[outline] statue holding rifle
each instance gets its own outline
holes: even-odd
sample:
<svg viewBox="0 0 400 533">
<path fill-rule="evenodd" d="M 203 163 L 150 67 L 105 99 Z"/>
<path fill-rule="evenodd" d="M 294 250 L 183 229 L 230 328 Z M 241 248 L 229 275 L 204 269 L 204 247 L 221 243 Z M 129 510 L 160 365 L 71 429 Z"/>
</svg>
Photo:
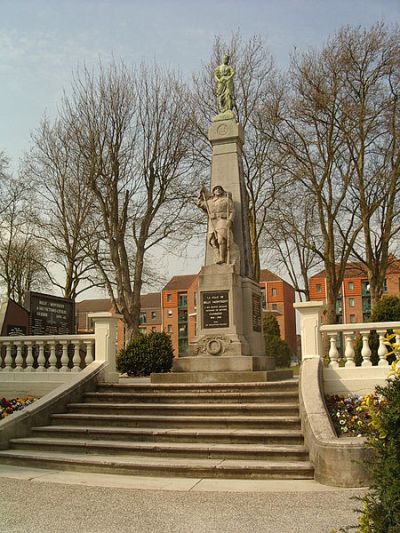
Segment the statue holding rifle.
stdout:
<svg viewBox="0 0 400 533">
<path fill-rule="evenodd" d="M 206 212 L 209 218 L 208 231 L 208 241 L 214 250 L 214 260 L 216 264 L 236 264 L 238 257 L 238 246 L 233 242 L 232 226 L 234 215 L 234 205 L 230 194 L 225 191 L 222 186 L 217 185 L 213 188 L 211 196 L 202 186 L 200 192 L 197 204 L 202 210 Z"/>
</svg>

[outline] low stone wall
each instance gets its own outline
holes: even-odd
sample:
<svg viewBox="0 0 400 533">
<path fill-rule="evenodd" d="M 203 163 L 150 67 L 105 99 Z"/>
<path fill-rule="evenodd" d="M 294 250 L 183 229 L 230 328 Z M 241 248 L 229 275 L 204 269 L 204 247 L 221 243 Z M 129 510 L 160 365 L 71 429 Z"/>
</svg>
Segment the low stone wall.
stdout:
<svg viewBox="0 0 400 533">
<path fill-rule="evenodd" d="M 84 393 L 90 391 L 94 390 L 98 381 L 103 381 L 103 375 L 105 371 L 106 362 L 93 362 L 80 372 L 74 375 L 70 381 L 61 385 L 32 404 L 22 411 L 16 412 L 0 421 L 0 449 L 7 449 L 9 446 L 9 440 L 13 438 L 22 437 L 26 436 L 30 434 L 31 427 L 45 425 L 50 422 L 50 416 L 55 413 L 64 411 L 68 403 L 79 401 Z"/>
<path fill-rule="evenodd" d="M 323 370 L 321 360 L 317 358 L 311 358 L 303 360 L 300 376 L 300 413 L 306 445 L 310 453 L 310 458 L 315 470 L 315 480 L 323 484 L 341 487 L 358 487 L 367 486 L 370 480 L 364 466 L 366 460 L 370 455 L 371 451 L 365 448 L 365 438 L 338 438 L 332 425 L 325 406 L 322 382 L 322 374 Z"/>
</svg>

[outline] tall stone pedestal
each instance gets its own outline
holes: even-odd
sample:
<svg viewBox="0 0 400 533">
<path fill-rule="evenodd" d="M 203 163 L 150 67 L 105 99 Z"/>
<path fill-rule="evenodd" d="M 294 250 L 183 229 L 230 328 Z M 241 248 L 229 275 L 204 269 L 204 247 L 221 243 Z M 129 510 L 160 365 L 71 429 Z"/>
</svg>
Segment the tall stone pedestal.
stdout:
<svg viewBox="0 0 400 533">
<path fill-rule="evenodd" d="M 242 147 L 244 140 L 242 127 L 233 119 L 223 120 L 218 119 L 210 126 L 209 137 L 212 147 L 212 164 L 211 191 L 219 184 L 232 201 L 234 215 L 231 229 L 235 248 L 238 252 L 233 260 L 233 253 L 223 264 L 215 264 L 215 242 L 208 237 L 206 248 L 205 266 L 201 269 L 197 294 L 196 336 L 191 343 L 189 349 L 189 356 L 177 358 L 174 362 L 173 373 L 152 375 L 152 382 L 241 382 L 274 380 L 292 377 L 290 371 L 274 371 L 274 358 L 265 356 L 264 339 L 262 329 L 262 311 L 261 292 L 254 275 L 251 254 L 249 227 L 248 199 L 242 173 Z M 212 234 L 215 229 L 212 213 L 207 209 Z"/>
</svg>

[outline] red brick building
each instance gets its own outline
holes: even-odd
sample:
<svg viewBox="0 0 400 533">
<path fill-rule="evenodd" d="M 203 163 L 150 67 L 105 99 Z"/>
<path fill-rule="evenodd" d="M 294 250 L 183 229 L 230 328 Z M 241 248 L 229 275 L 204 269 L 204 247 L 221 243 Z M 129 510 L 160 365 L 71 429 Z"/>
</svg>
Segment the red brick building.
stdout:
<svg viewBox="0 0 400 533">
<path fill-rule="evenodd" d="M 369 320 L 371 312 L 371 300 L 369 290 L 369 284 L 365 267 L 360 263 L 349 263 L 346 269 L 341 291 L 336 304 L 337 323 L 361 323 Z M 388 267 L 384 287 L 385 294 L 391 295 L 400 296 L 400 260 L 394 259 Z M 310 293 L 310 300 L 326 300 L 326 276 L 325 269 L 309 279 Z"/>
<path fill-rule="evenodd" d="M 174 276 L 162 290 L 163 320 L 164 331 L 170 332 L 175 354 L 187 355 L 188 346 L 196 333 L 196 294 L 198 282 L 198 274 L 182 276 Z M 271 311 L 276 317 L 280 327 L 281 337 L 287 341 L 293 353 L 296 353 L 297 341 L 296 336 L 295 313 L 293 306 L 295 299 L 295 292 L 292 286 L 268 270 L 262 269 L 260 275 L 260 283 L 264 311 Z"/>
<path fill-rule="evenodd" d="M 109 297 L 102 299 L 93 299 L 85 300 L 76 303 L 76 321 L 78 334 L 90 333 L 94 332 L 94 325 L 93 320 L 88 317 L 89 313 L 102 312 L 113 312 L 114 308 Z M 162 331 L 161 293 L 150 293 L 141 296 L 141 303 L 140 328 L 143 332 L 158 331 Z M 118 348 L 120 349 L 124 346 L 125 336 L 124 320 L 119 320 L 118 325 Z"/>
<path fill-rule="evenodd" d="M 170 334 L 175 356 L 183 356 L 187 354 L 189 344 L 196 334 L 196 294 L 198 283 L 198 274 L 173 276 L 160 293 L 152 293 L 141 296 L 140 330 L 144 332 L 159 331 L 164 331 Z M 292 286 L 268 270 L 264 268 L 261 272 L 260 286 L 262 291 L 263 311 L 270 311 L 275 314 L 280 326 L 281 337 L 287 341 L 292 351 L 296 354 L 296 341 L 295 314 L 293 306 L 295 299 L 295 292 Z M 86 300 L 76 304 L 78 333 L 93 332 L 93 324 L 87 315 L 92 312 L 113 311 L 110 299 L 99 299 L 97 300 Z M 124 325 L 121 319 L 118 328 L 118 347 L 122 348 L 124 344 Z"/>
<path fill-rule="evenodd" d="M 286 341 L 294 354 L 297 352 L 296 321 L 295 318 L 295 311 L 293 305 L 295 301 L 295 290 L 291 285 L 278 276 L 266 269 L 260 270 L 260 286 L 262 293 L 263 309 L 273 313 L 276 317 L 279 324 L 281 337 Z"/>
<path fill-rule="evenodd" d="M 190 340 L 195 336 L 196 330 L 196 295 L 198 274 L 192 275 L 182 275 L 173 277 L 162 290 L 162 306 L 163 330 L 170 334 L 175 355 L 183 356 L 187 354 Z"/>
</svg>

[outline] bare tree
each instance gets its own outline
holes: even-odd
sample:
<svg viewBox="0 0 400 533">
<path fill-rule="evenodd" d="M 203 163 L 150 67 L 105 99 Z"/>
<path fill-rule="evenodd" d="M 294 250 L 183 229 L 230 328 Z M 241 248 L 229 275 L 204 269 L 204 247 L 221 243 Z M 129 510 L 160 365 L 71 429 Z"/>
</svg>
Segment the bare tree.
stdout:
<svg viewBox="0 0 400 533">
<path fill-rule="evenodd" d="M 3 191 L 3 199 L 4 204 L 0 221 L 0 281 L 3 286 L 8 297 L 23 305 L 25 293 L 30 290 L 41 290 L 48 286 L 49 281 L 45 266 L 45 252 L 39 242 L 33 236 L 33 223 L 36 215 L 33 205 L 31 190 L 26 184 L 20 181 L 8 178 L 6 187 Z"/>
<path fill-rule="evenodd" d="M 362 236 L 354 250 L 355 257 L 365 265 L 369 279 L 372 307 L 382 297 L 387 267 L 391 260 L 394 241 L 400 230 L 399 202 L 398 197 L 400 186 L 400 99 L 400 33 L 398 27 L 390 31 L 384 24 L 380 23 L 366 29 L 345 27 L 339 32 L 338 37 L 345 73 L 346 98 L 344 102 L 346 143 L 354 171 L 352 187 L 352 209 L 356 211 L 362 225 Z"/>
<path fill-rule="evenodd" d="M 329 323 L 336 323 L 336 301 L 340 292 L 346 265 L 356 239 L 361 229 L 361 225 L 355 223 L 355 214 L 348 207 L 350 186 L 354 168 L 346 150 L 345 125 L 347 118 L 343 111 L 343 100 L 345 96 L 344 74 L 340 64 L 341 52 L 337 38 L 333 38 L 321 52 L 311 52 L 293 56 L 289 76 L 283 87 L 276 91 L 265 106 L 266 120 L 265 134 L 274 145 L 275 162 L 296 184 L 304 189 L 306 196 L 313 199 L 318 221 L 318 232 L 307 235 L 308 239 L 304 244 L 320 257 L 324 263 L 327 280 L 327 319 Z M 291 201 L 297 202 L 296 193 Z"/>
<path fill-rule="evenodd" d="M 318 241 L 318 227 L 317 214 L 313 198 L 305 195 L 301 187 L 297 186 L 296 182 L 292 182 L 285 190 L 280 192 L 279 197 L 272 205 L 269 210 L 261 237 L 261 251 L 265 251 L 271 264 L 280 272 L 289 276 L 291 282 L 301 301 L 310 299 L 309 284 L 309 278 L 321 263 L 321 258 L 308 243 Z"/>
<path fill-rule="evenodd" d="M 96 229 L 97 247 L 92 247 L 91 254 L 102 275 L 115 307 L 123 314 L 126 325 L 128 340 L 139 333 L 140 299 L 146 256 L 151 248 L 171 236 L 180 226 L 188 195 L 187 189 L 190 173 L 189 148 L 186 135 L 190 119 L 189 100 L 185 87 L 176 76 L 157 67 L 147 68 L 143 66 L 131 72 L 125 66 L 113 63 L 108 69 L 101 66 L 97 74 L 84 70 L 77 75 L 72 88 L 72 95 L 63 101 L 62 121 L 70 132 L 84 163 L 84 178 L 95 199 L 101 223 Z"/>
<path fill-rule="evenodd" d="M 96 268 L 87 251 L 90 241 L 97 237 L 90 229 L 89 219 L 94 219 L 94 201 L 92 192 L 85 182 L 82 157 L 72 140 L 72 134 L 60 120 L 51 125 L 47 120 L 43 120 L 40 126 L 33 136 L 33 146 L 25 161 L 24 173 L 34 186 L 40 201 L 40 211 L 37 235 L 48 251 L 50 263 L 61 268 L 64 275 L 61 282 L 48 270 L 53 284 L 61 289 L 65 298 L 73 299 L 92 287 L 102 285 L 96 277 Z"/>
<path fill-rule="evenodd" d="M 207 175 L 210 167 L 211 154 L 206 132 L 212 119 L 217 113 L 213 72 L 216 66 L 220 63 L 224 53 L 229 52 L 235 71 L 235 109 L 238 120 L 245 129 L 245 143 L 243 153 L 243 170 L 248 197 L 244 200 L 249 203 L 249 223 L 253 262 L 256 276 L 258 279 L 260 269 L 258 243 L 268 210 L 280 187 L 279 174 L 269 158 L 269 152 L 272 148 L 269 139 L 264 136 L 260 127 L 260 111 L 268 95 L 275 73 L 272 58 L 262 38 L 258 36 L 254 36 L 244 42 L 239 32 L 233 34 L 229 42 L 224 41 L 220 36 L 215 39 L 210 61 L 202 67 L 201 72 L 194 76 L 194 107 L 193 152 L 199 175 Z"/>
</svg>

